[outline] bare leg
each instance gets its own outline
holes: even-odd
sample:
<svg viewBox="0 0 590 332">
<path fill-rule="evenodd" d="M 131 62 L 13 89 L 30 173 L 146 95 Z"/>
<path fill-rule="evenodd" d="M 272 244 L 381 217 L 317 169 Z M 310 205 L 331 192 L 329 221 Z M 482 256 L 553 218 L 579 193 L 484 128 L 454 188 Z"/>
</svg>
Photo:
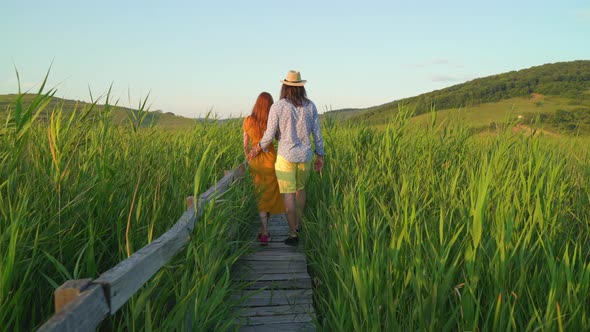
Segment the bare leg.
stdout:
<svg viewBox="0 0 590 332">
<path fill-rule="evenodd" d="M 288 222 L 290 230 L 291 237 L 297 237 L 296 227 L 297 226 L 296 201 L 296 193 L 288 193 L 283 195 L 284 203 Z"/>
<path fill-rule="evenodd" d="M 303 190 L 298 190 L 296 193 L 297 215 L 297 220 L 296 229 L 300 229 L 302 225 L 302 221 L 305 205 L 306 199 L 306 195 L 305 190 L 301 189 Z"/>
<path fill-rule="evenodd" d="M 268 221 L 269 213 L 267 212 L 261 211 L 259 213 L 261 221 L 261 234 L 264 235 L 268 235 L 268 229 L 267 224 L 268 226 Z"/>
</svg>

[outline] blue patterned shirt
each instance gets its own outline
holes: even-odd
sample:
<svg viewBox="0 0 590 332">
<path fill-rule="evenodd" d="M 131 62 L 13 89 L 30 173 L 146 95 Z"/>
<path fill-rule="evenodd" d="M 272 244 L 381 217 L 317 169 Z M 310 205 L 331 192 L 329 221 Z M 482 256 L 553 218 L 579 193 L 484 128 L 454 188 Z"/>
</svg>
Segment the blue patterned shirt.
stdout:
<svg viewBox="0 0 590 332">
<path fill-rule="evenodd" d="M 283 98 L 271 106 L 268 118 L 267 128 L 259 144 L 261 148 L 265 149 L 272 141 L 278 129 L 279 132 L 279 145 L 277 153 L 282 157 L 288 161 L 297 163 L 310 161 L 313 155 L 311 144 L 310 135 L 313 135 L 316 154 L 321 156 L 325 155 L 323 138 L 320 130 L 319 117 L 315 104 L 310 100 L 302 106 L 296 107 Z"/>
</svg>

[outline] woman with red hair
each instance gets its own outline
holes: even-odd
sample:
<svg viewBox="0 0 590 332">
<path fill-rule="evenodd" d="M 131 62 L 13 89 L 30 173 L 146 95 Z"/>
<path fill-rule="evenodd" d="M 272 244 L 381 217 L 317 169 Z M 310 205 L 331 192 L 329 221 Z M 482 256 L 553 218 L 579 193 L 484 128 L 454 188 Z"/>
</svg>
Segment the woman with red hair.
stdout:
<svg viewBox="0 0 590 332">
<path fill-rule="evenodd" d="M 260 153 L 256 156 L 249 159 L 250 172 L 252 176 L 256 194 L 259 213 L 261 220 L 261 229 L 258 235 L 259 240 L 262 246 L 268 244 L 270 234 L 267 227 L 268 219 L 270 214 L 277 214 L 285 212 L 284 203 L 279 191 L 275 169 L 275 164 L 277 156 L 276 151 L 273 144 L 270 144 L 267 152 Z M 245 118 L 243 124 L 243 144 L 244 152 L 247 157 L 250 153 L 251 147 L 258 145 L 266 129 L 267 125 L 268 116 L 273 100 L 272 96 L 266 92 L 262 92 L 258 97 L 252 111 L 251 115 Z"/>
</svg>

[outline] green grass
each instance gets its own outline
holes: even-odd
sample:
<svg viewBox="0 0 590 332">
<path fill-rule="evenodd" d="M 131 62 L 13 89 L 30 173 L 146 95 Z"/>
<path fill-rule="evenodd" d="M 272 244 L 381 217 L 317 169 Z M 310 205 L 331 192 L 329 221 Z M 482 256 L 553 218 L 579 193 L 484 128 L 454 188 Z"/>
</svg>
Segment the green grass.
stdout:
<svg viewBox="0 0 590 332">
<path fill-rule="evenodd" d="M 308 201 L 304 235 L 310 267 L 316 284 L 314 295 L 319 320 L 326 331 L 381 331 L 385 330 L 476 331 L 588 330 L 590 326 L 590 241 L 590 155 L 588 138 L 561 138 L 515 134 L 510 131 L 491 136 L 473 136 L 467 128 L 437 123 L 432 115 L 427 126 L 413 126 L 406 110 L 383 129 L 329 122 L 324 127 L 328 154 L 323 174 L 314 174 L 308 188 Z"/>
<path fill-rule="evenodd" d="M 502 125 L 508 121 L 516 121 L 520 115 L 522 117 L 521 123 L 525 123 L 530 126 L 540 126 L 554 132 L 560 132 L 560 129 L 551 123 L 538 123 L 536 120 L 538 115 L 550 116 L 559 110 L 571 111 L 586 106 L 572 103 L 571 99 L 552 96 L 538 96 L 535 98 L 513 98 L 493 103 L 487 103 L 459 109 L 453 109 L 441 110 L 437 112 L 437 118 L 441 121 L 460 123 L 475 129 L 496 130 L 496 126 Z M 427 125 L 430 120 L 431 114 L 422 114 L 417 116 L 413 117 L 411 121 L 421 125 Z"/>
<path fill-rule="evenodd" d="M 500 108 L 482 104 L 475 115 L 468 109 L 413 118 L 406 107 L 381 128 L 326 119 L 323 123 L 327 154 L 324 172 L 311 175 L 303 236 L 315 284 L 314 295 L 319 328 L 327 331 L 448 330 L 590 330 L 590 154 L 588 137 L 524 135 L 503 129 L 491 135 L 474 135 L 465 121 L 488 127 L 496 112 L 509 121 L 512 110 L 548 109 L 565 101 L 547 97 L 542 105 L 521 98 L 508 101 Z M 118 125 L 112 121 L 113 108 L 107 104 L 99 113 L 90 104 L 71 109 L 51 102 L 54 91 L 14 99 L 0 127 L 0 320 L 6 330 L 33 330 L 52 315 L 52 290 L 68 279 L 94 278 L 159 236 L 179 220 L 187 195 L 200 193 L 221 178 L 223 173 L 242 162 L 240 121 L 201 121 L 182 131 L 150 126 L 145 100 Z M 101 330 L 227 330 L 231 325 L 235 314 L 227 298 L 234 288 L 229 279 L 232 265 L 244 251 L 243 237 L 256 212 L 250 187 L 238 186 L 208 208 L 188 247 L 161 270 L 116 314 L 102 323 Z"/>
<path fill-rule="evenodd" d="M 5 330 L 33 330 L 53 315 L 53 289 L 69 279 L 95 278 L 162 234 L 176 222 L 185 210 L 185 197 L 203 192 L 223 176 L 223 170 L 229 170 L 242 162 L 240 124 L 235 122 L 202 121 L 185 130 L 171 130 L 144 125 L 148 115 L 141 103 L 138 111 L 128 114 L 129 125 L 115 125 L 111 119 L 112 106 L 106 105 L 98 113 L 93 105 L 85 104 L 69 110 L 61 103 L 53 104 L 53 90 L 32 96 L 23 94 L 12 103 L 0 130 L 0 319 Z M 208 207 L 187 248 L 161 270 L 113 317 L 108 318 L 101 327 L 106 330 L 186 330 L 195 327 L 222 331 L 233 322 L 233 311 L 224 301 L 232 290 L 228 277 L 230 268 L 245 248 L 240 241 L 244 228 L 255 214 L 251 195 L 236 187 L 220 200 Z"/>
</svg>

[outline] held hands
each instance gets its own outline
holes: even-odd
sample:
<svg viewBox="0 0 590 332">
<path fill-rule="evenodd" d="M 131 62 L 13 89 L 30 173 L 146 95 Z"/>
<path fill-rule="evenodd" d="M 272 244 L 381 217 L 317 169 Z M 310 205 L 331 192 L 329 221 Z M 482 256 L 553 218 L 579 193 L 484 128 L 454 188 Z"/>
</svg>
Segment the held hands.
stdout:
<svg viewBox="0 0 590 332">
<path fill-rule="evenodd" d="M 258 145 L 254 145 L 250 151 L 247 155 L 247 159 L 248 161 L 254 158 L 260 153 L 261 149 Z"/>
</svg>

